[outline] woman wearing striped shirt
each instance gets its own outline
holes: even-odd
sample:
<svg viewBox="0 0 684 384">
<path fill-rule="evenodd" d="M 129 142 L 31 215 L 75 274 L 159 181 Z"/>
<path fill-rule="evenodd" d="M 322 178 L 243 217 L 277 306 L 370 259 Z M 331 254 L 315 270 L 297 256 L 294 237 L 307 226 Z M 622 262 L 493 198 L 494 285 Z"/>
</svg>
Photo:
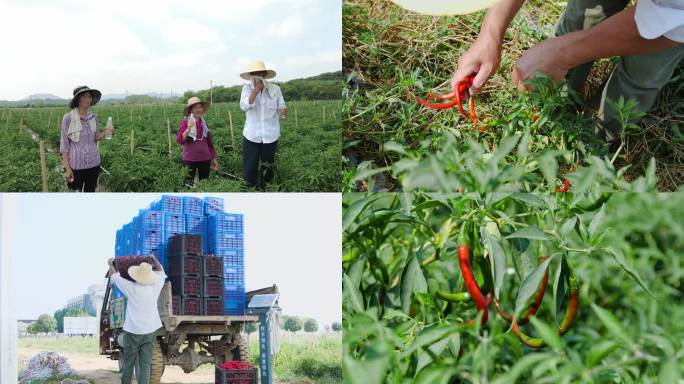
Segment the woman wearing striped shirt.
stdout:
<svg viewBox="0 0 684 384">
<path fill-rule="evenodd" d="M 95 192 L 97 187 L 100 165 L 100 157 L 97 142 L 103 139 L 107 135 L 112 135 L 113 129 L 109 128 L 104 132 L 100 132 L 96 114 L 89 112 L 89 108 L 97 104 L 101 97 L 101 92 L 86 86 L 81 86 L 74 89 L 73 98 L 70 103 L 71 111 L 64 115 L 61 127 L 60 151 L 62 155 L 66 181 L 69 188 L 84 192 Z"/>
</svg>

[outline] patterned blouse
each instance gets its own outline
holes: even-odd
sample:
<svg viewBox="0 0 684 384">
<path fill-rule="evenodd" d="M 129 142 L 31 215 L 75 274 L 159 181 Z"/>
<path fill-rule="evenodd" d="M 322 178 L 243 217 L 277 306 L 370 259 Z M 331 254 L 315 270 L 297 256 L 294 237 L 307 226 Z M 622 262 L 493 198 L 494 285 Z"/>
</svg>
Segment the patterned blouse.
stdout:
<svg viewBox="0 0 684 384">
<path fill-rule="evenodd" d="M 100 156 L 97 144 L 96 138 L 99 131 L 99 125 L 96 115 L 89 114 L 87 118 L 81 116 L 82 131 L 81 129 L 79 142 L 73 142 L 68 136 L 68 129 L 71 122 L 71 113 L 66 113 L 63 118 L 61 129 L 60 152 L 69 154 L 69 164 L 72 169 L 79 170 L 94 168 L 100 165 Z M 95 132 L 92 132 L 89 124 L 89 120 L 93 115 L 96 126 Z"/>
</svg>

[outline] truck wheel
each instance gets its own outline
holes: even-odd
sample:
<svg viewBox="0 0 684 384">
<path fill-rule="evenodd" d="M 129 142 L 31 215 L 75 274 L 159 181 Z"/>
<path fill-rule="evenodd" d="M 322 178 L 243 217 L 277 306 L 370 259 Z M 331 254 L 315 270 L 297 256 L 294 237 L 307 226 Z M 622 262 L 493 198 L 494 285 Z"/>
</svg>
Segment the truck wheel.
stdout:
<svg viewBox="0 0 684 384">
<path fill-rule="evenodd" d="M 151 366 L 150 379 L 150 384 L 160 384 L 161 378 L 165 370 L 165 358 L 162 351 L 161 346 L 159 339 L 157 339 L 154 345 L 153 350 Z"/>
</svg>

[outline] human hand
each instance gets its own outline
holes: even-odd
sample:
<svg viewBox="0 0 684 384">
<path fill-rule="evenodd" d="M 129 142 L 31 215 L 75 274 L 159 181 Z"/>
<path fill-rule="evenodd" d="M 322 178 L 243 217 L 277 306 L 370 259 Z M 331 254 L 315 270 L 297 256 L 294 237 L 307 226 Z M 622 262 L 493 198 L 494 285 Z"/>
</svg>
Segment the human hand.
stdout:
<svg viewBox="0 0 684 384">
<path fill-rule="evenodd" d="M 481 34 L 474 42 L 465 54 L 460 57 L 458 66 L 452 78 L 451 84 L 453 89 L 455 84 L 458 84 L 468 76 L 474 73 L 476 74 L 472 85 L 469 90 L 470 95 L 476 94 L 484 85 L 491 76 L 498 69 L 501 59 L 501 41 L 482 35 Z"/>
</svg>

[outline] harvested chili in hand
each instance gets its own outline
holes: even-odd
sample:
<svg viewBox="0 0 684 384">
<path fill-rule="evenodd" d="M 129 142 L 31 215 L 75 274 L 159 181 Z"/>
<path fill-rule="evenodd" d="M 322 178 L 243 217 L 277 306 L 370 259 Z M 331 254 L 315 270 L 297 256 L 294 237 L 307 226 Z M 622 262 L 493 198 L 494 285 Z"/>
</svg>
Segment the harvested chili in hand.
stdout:
<svg viewBox="0 0 684 384">
<path fill-rule="evenodd" d="M 476 115 L 473 96 L 469 94 L 469 88 L 472 86 L 475 75 L 474 73 L 469 75 L 461 81 L 455 84 L 453 91 L 447 94 L 438 94 L 430 92 L 428 93 L 427 98 L 439 100 L 448 100 L 453 99 L 452 101 L 445 103 L 433 103 L 419 98 L 415 98 L 419 104 L 435 109 L 443 109 L 450 108 L 457 106 L 461 115 L 465 118 L 469 118 L 473 123 L 474 128 L 477 129 L 478 123 L 477 115 Z M 469 116 L 465 111 L 462 105 L 467 96 L 469 99 Z M 480 131 L 484 131 L 483 127 Z"/>
</svg>

